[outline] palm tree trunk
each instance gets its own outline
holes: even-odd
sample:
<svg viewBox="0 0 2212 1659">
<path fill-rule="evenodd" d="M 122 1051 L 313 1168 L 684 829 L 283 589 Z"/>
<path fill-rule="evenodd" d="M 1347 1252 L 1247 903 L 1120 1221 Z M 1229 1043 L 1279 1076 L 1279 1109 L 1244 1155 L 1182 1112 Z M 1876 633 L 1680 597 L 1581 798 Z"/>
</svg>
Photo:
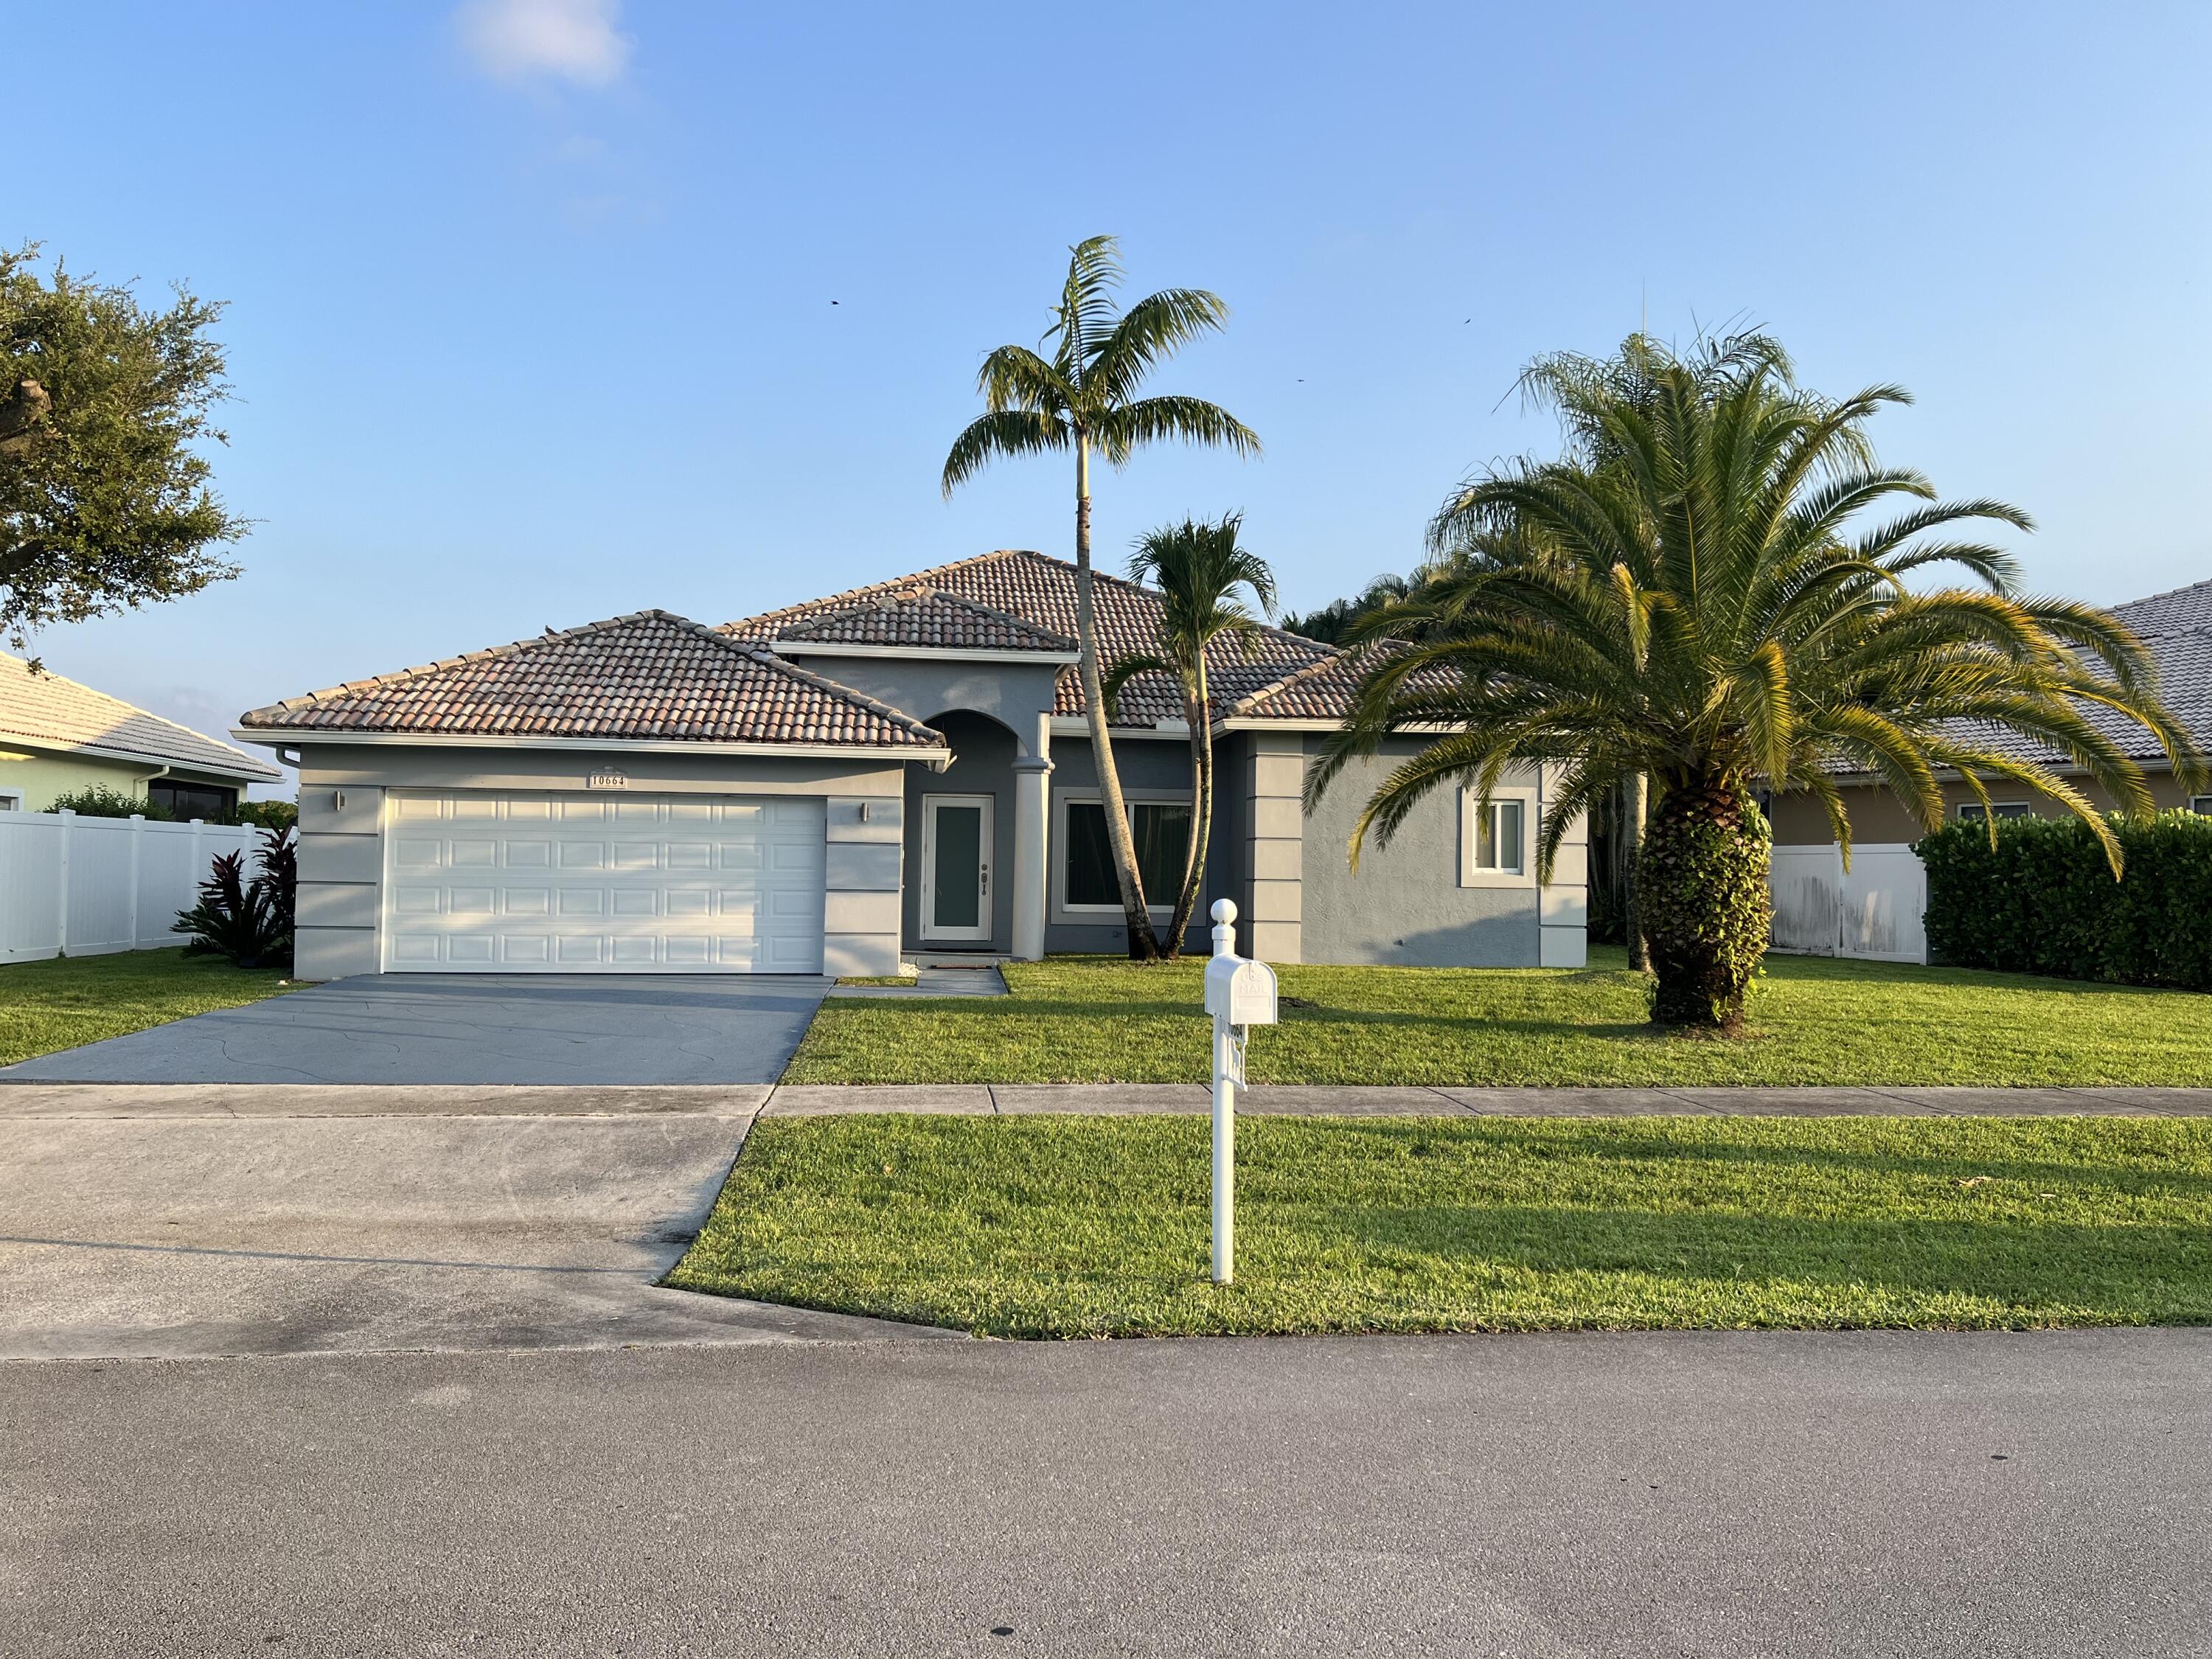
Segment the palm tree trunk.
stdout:
<svg viewBox="0 0 2212 1659">
<path fill-rule="evenodd" d="M 1131 960 L 1156 961 L 1161 952 L 1150 919 L 1111 744 L 1099 664 L 1091 555 L 1091 504 L 1088 437 L 1079 429 L 1076 440 L 1077 477 L 1077 607 L 1079 675 L 1083 687 L 1095 769 L 1127 928 L 1127 952 Z"/>
<path fill-rule="evenodd" d="M 1626 878 L 1620 886 L 1626 896 L 1624 926 L 1632 971 L 1650 971 L 1650 953 L 1642 929 L 1640 912 L 1635 896 L 1636 878 L 1649 806 L 1649 775 L 1638 771 L 1628 782 L 1620 839 Z"/>
<path fill-rule="evenodd" d="M 1671 784 L 1662 796 L 1644 836 L 1637 874 L 1637 906 L 1648 941 L 1655 978 L 1651 1010 L 1653 1024 L 1736 1036 L 1743 1026 L 1747 995 L 1769 940 L 1771 908 L 1768 882 L 1771 853 L 1767 833 L 1739 779 L 1705 775 Z"/>
<path fill-rule="evenodd" d="M 1210 728 L 1210 702 L 1201 660 L 1198 671 L 1198 701 L 1187 706 L 1187 716 L 1191 727 L 1194 804 L 1184 876 L 1164 949 L 1170 960 L 1180 955 L 1195 907 L 1201 894 L 1213 807 L 1213 761 Z"/>
</svg>

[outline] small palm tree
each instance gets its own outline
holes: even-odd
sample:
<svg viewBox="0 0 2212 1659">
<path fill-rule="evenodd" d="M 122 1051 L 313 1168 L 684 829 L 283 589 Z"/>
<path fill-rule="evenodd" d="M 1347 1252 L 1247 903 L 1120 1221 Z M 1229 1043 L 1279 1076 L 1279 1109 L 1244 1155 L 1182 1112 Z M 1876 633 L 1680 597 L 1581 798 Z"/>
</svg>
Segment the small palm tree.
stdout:
<svg viewBox="0 0 2212 1659">
<path fill-rule="evenodd" d="M 2119 846 L 2095 806 L 2056 766 L 2020 757 L 1997 739 L 2012 732 L 2067 758 L 2132 815 L 2152 806 L 2142 772 L 2084 709 L 2114 709 L 2152 731 L 2184 777 L 2201 775 L 2201 757 L 2157 698 L 2146 653 L 2123 623 L 2094 606 L 2020 594 L 2011 556 L 1951 531 L 1972 520 L 2030 527 L 2024 514 L 1995 501 L 1940 503 L 1921 474 L 1875 464 L 1864 428 L 1873 413 L 1907 396 L 1882 386 L 1834 403 L 1799 390 L 1778 343 L 1756 334 L 1705 343 L 1681 357 L 1638 336 L 1613 365 L 1553 359 L 1544 385 L 1562 408 L 1569 453 L 1557 462 L 1525 461 L 1477 477 L 1449 500 L 1431 529 L 1432 544 L 1447 549 L 1477 530 L 1510 533 L 1526 556 L 1473 562 L 1379 617 L 1352 718 L 1325 744 L 1309 794 L 1395 731 L 1450 729 L 1390 774 L 1367 804 L 1353 840 L 1387 838 L 1431 787 L 1455 780 L 1488 793 L 1514 763 L 1555 765 L 1538 853 L 1546 876 L 1567 828 L 1606 792 L 1643 773 L 1656 794 L 1636 872 L 1637 908 L 1656 975 L 1652 1016 L 1659 1024 L 1740 1029 L 1747 987 L 1767 943 L 1769 843 L 1753 787 L 1804 790 L 1821 800 L 1847 857 L 1850 836 L 1837 774 L 1872 774 L 1932 830 L 1943 819 L 1938 771 L 1954 772 L 1985 803 L 1990 779 L 2012 779 L 2083 817 L 2120 872 Z M 1965 567 L 1981 586 L 1911 592 L 1906 575 L 1944 562 Z M 1889 523 L 1854 533 L 1859 515 L 1900 497 L 1911 504 Z"/>
<path fill-rule="evenodd" d="M 1278 597 L 1273 573 L 1266 562 L 1239 545 L 1242 514 L 1231 514 L 1216 522 L 1187 521 L 1153 531 L 1139 539 L 1127 569 L 1133 580 L 1151 581 L 1160 589 L 1164 603 L 1163 642 L 1165 656 L 1134 655 L 1120 659 L 1103 678 L 1103 690 L 1109 708 L 1127 680 L 1139 673 L 1165 672 L 1175 677 L 1182 696 L 1190 734 L 1194 800 L 1182 884 L 1163 947 L 1170 959 L 1178 956 L 1203 886 L 1205 856 L 1213 820 L 1214 781 L 1206 652 L 1219 641 L 1255 644 L 1261 624 L 1240 595 L 1248 590 L 1265 617 L 1275 615 Z"/>
<path fill-rule="evenodd" d="M 1066 283 L 1040 351 L 1010 343 L 985 358 L 977 381 L 988 409 L 956 439 L 942 471 L 945 495 L 996 457 L 1073 451 L 1076 470 L 1076 551 L 1079 666 L 1107 830 L 1127 920 L 1131 957 L 1151 960 L 1158 955 L 1110 743 L 1094 610 L 1091 539 L 1090 464 L 1094 450 L 1118 469 L 1139 447 L 1164 440 L 1225 446 L 1243 455 L 1257 455 L 1261 446 L 1250 430 L 1215 404 L 1185 396 L 1135 396 L 1150 369 L 1188 342 L 1224 325 L 1228 307 L 1206 290 L 1179 289 L 1158 291 L 1121 311 L 1115 296 L 1121 280 L 1116 238 L 1097 235 L 1073 247 Z"/>
</svg>

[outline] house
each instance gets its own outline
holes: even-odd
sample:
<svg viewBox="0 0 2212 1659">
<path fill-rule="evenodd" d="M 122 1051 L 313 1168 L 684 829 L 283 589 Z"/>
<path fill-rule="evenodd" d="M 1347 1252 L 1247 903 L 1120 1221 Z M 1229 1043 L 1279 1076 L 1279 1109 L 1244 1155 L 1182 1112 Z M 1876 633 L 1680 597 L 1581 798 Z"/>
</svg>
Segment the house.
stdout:
<svg viewBox="0 0 2212 1659">
<path fill-rule="evenodd" d="M 966 951 L 1036 959 L 1048 952 L 1121 951 L 1125 939 L 1077 673 L 1074 567 L 1030 551 L 1003 550 L 713 628 L 652 610 L 341 686 L 251 711 L 234 736 L 272 747 L 301 769 L 298 972 L 309 978 L 399 971 L 890 973 L 916 952 Z M 1346 842 L 1369 788 L 1417 739 L 1346 775 L 1310 817 L 1300 807 L 1307 759 L 1344 714 L 1352 678 L 1340 653 L 1285 631 L 1267 629 L 1250 647 L 1224 642 L 1212 655 L 1219 780 L 1206 896 L 1237 899 L 1246 949 L 1283 962 L 1581 965 L 1584 951 L 1583 826 L 1574 826 L 1549 884 L 1536 882 L 1534 840 L 1549 779 L 1531 768 L 1483 803 L 1441 793 L 1353 874 Z M 1158 674 L 1132 679 L 1115 708 L 1115 750 L 1150 898 L 1171 898 L 1193 806 L 1188 733 L 1176 686 Z M 1154 590 L 1099 574 L 1097 621 L 1107 660 L 1158 649 L 1163 608 Z"/>
<path fill-rule="evenodd" d="M 97 786 L 148 801 L 179 820 L 224 818 L 233 812 L 249 784 L 282 782 L 283 773 L 265 761 L 70 679 L 33 667 L 20 657 L 0 653 L 0 810 L 43 811 L 58 798 Z"/>
<path fill-rule="evenodd" d="M 2203 751 L 2212 755 L 2212 579 L 2112 608 L 2112 613 L 2142 639 L 2155 665 L 2165 703 Z M 2154 735 L 2132 720 L 2092 705 L 2084 713 L 2142 767 L 2158 810 L 2191 809 L 2212 814 L 2212 794 L 2189 791 L 2179 782 Z M 1900 845 L 1918 840 L 1925 830 L 1890 790 L 1869 778 L 1844 781 L 1842 788 L 1855 845 Z M 1777 847 L 1823 845 L 1832 842 L 1831 829 L 1821 803 L 1803 793 L 1790 793 L 1771 802 L 1771 820 Z M 2000 817 L 2063 815 L 2065 808 L 2025 787 L 1992 780 L 1990 808 Z M 1948 816 L 1977 819 L 1984 810 L 1966 784 L 1953 777 L 1942 782 Z M 2019 735 L 2002 733 L 1984 739 L 2013 757 L 2054 763 L 2062 758 Z M 2056 766 L 2100 806 L 2110 811 L 2117 803 L 2071 763 Z"/>
</svg>

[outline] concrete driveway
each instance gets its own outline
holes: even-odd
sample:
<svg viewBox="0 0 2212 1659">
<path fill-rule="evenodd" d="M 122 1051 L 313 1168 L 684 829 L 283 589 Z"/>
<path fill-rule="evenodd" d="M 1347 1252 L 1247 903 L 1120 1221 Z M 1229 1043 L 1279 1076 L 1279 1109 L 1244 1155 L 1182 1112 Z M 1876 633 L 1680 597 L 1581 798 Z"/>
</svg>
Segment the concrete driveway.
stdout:
<svg viewBox="0 0 2212 1659">
<path fill-rule="evenodd" d="M 540 1348 L 940 1334 L 654 1288 L 709 1210 L 766 1087 L 656 1090 L 142 1089 L 19 1085 L 0 1090 L 0 1359 Z"/>
<path fill-rule="evenodd" d="M 308 988 L 243 1007 L 213 1012 L 1 1068 L 0 1079 L 103 1082 L 592 1085 L 773 1083 L 781 1074 L 832 981 L 816 976 L 408 975 L 367 975 Z"/>
</svg>

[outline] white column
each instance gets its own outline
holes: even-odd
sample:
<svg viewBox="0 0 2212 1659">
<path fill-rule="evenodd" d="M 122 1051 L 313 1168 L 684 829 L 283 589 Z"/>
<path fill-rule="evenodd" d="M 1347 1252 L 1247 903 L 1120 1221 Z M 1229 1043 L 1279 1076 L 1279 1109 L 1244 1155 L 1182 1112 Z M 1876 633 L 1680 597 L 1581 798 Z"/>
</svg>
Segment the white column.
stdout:
<svg viewBox="0 0 2212 1659">
<path fill-rule="evenodd" d="M 1014 760 L 1015 830 L 1012 906 L 1012 954 L 1018 959 L 1035 961 L 1043 959 L 1048 878 L 1048 778 L 1054 768 L 1049 757 L 1049 712 L 1038 714 L 1033 750 Z"/>
</svg>

